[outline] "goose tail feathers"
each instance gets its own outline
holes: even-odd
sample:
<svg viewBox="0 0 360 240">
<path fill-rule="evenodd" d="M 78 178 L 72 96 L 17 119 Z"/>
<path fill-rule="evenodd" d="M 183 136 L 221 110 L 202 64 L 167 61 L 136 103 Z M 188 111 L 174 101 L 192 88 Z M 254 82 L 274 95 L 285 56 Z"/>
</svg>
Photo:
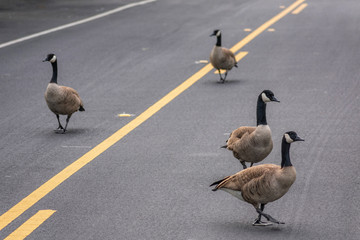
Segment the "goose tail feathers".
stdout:
<svg viewBox="0 0 360 240">
<path fill-rule="evenodd" d="M 220 187 L 221 189 L 222 185 L 227 181 L 225 180 L 228 180 L 230 176 L 229 176 L 225 177 L 225 178 L 215 182 L 210 185 L 210 187 L 211 187 L 215 185 L 217 185 L 216 187 L 211 190 L 213 191 L 217 191 Z"/>
<path fill-rule="evenodd" d="M 224 179 L 217 181 L 211 184 L 210 187 L 213 187 L 211 186 L 217 185 L 223 181 Z M 212 191 L 216 191 L 217 190 L 216 186 L 213 190 L 212 188 Z"/>
</svg>

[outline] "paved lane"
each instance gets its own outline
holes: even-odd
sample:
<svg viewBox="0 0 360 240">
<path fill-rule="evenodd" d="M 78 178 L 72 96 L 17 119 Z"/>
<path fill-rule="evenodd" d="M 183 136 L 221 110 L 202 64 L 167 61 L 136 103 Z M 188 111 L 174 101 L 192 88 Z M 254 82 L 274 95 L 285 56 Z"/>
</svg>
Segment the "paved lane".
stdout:
<svg viewBox="0 0 360 240">
<path fill-rule="evenodd" d="M 85 2 L 81 1 L 73 1 L 69 0 L 59 1 L 38 1 L 16 0 L 2 0 L 0 3 L 0 10 L 1 32 L 0 39 L 1 43 L 19 38 L 65 24 L 80 20 L 94 15 L 99 14 L 129 3 L 132 2 L 129 0 L 105 0 L 100 2 L 97 0 L 90 0 Z"/>
<path fill-rule="evenodd" d="M 52 209 L 56 211 L 26 239 L 234 239 L 265 238 L 288 239 L 356 239 L 359 234 L 359 184 L 357 156 L 359 155 L 357 133 L 359 128 L 355 122 L 359 116 L 358 53 L 359 40 L 354 33 L 360 28 L 358 13 L 360 6 L 353 1 L 343 3 L 320 1 L 307 1 L 308 6 L 296 16 L 290 13 L 240 50 L 250 52 L 228 76 L 229 82 L 223 85 L 217 84 L 218 76 L 210 72 L 178 97 L 43 198 L 0 232 L 2 240 L 40 210 Z M 0 211 L 4 213 L 48 180 L 137 116 L 199 70 L 203 65 L 194 64 L 196 60 L 207 59 L 215 40 L 207 37 L 215 27 L 223 30 L 223 45 L 231 47 L 249 34 L 243 29 L 250 28 L 252 32 L 294 1 L 206 1 L 186 2 L 173 0 L 161 1 L 127 10 L 109 17 L 2 49 L 0 61 L 1 134 Z M 255 103 L 257 95 L 264 89 L 272 89 L 281 103 L 268 105 L 268 121 L 273 131 L 274 149 L 264 163 L 280 163 L 280 138 L 284 131 L 295 130 L 307 141 L 292 145 L 291 156 L 298 173 L 297 180 L 287 195 L 266 207 L 266 211 L 287 224 L 265 228 L 255 228 L 250 224 L 256 215 L 252 207 L 222 192 L 213 193 L 208 186 L 211 182 L 240 170 L 240 165 L 229 152 L 218 148 L 225 142 L 228 132 L 241 125 L 253 125 L 255 121 Z M 85 103 L 86 112 L 74 114 L 69 125 L 69 133 L 59 136 L 51 131 L 56 127 L 56 118 L 47 108 L 42 96 L 51 75 L 51 67 L 40 60 L 51 50 L 59 56 L 59 83 L 73 87 L 78 90 Z M 116 115 L 123 112 L 135 114 L 133 118 L 120 118 Z"/>
</svg>

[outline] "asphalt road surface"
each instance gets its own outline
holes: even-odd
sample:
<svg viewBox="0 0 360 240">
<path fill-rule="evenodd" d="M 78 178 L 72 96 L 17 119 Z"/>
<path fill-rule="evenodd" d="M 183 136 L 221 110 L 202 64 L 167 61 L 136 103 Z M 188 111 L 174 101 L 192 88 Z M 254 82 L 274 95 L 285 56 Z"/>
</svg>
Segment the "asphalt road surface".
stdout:
<svg viewBox="0 0 360 240">
<path fill-rule="evenodd" d="M 359 55 L 360 37 L 360 5 L 359 1 L 311 0 L 296 3 L 306 8 L 295 15 L 291 10 L 263 29 L 259 28 L 292 5 L 296 0 L 231 0 L 227 1 L 205 0 L 188 1 L 172 0 L 159 0 L 135 7 L 86 23 L 0 48 L 0 239 L 22 239 L 20 235 L 28 235 L 26 239 L 238 239 L 360 239 L 359 121 L 360 115 Z M 295 130 L 305 141 L 291 145 L 291 159 L 297 171 L 296 182 L 284 197 L 266 206 L 264 211 L 287 224 L 253 228 L 251 224 L 257 215 L 253 207 L 224 192 L 212 192 L 208 184 L 241 170 L 241 165 L 228 150 L 220 149 L 232 130 L 240 126 L 255 125 L 256 96 L 264 89 L 270 89 L 281 102 L 268 104 L 267 116 L 273 135 L 274 149 L 262 163 L 280 164 L 280 141 L 284 131 Z M 93 1 L 2 1 L 0 12 L 0 44 L 12 40 L 98 14 L 130 3 L 130 1 Z M 237 52 L 249 52 L 229 74 L 226 84 L 217 84 L 218 76 L 211 70 L 183 92 L 156 110 L 148 109 L 186 80 L 196 75 L 207 64 L 195 62 L 207 59 L 216 40 L 208 35 L 216 28 L 222 29 L 224 46 L 229 48 L 240 42 L 245 43 Z M 47 108 L 43 95 L 51 76 L 51 65 L 42 61 L 49 52 L 57 54 L 59 67 L 59 83 L 76 89 L 82 97 L 86 111 L 75 113 L 70 120 L 67 134 L 54 134 L 57 123 L 55 115 Z M 137 124 L 112 145 L 103 140 L 137 120 Z M 56 183 L 48 181 L 69 166 L 79 168 L 66 177 L 61 175 Z M 101 142 L 105 146 L 91 158 L 91 154 Z M 90 160 L 79 167 L 77 159 Z M 125 112 L 131 117 L 118 117 Z"/>
</svg>

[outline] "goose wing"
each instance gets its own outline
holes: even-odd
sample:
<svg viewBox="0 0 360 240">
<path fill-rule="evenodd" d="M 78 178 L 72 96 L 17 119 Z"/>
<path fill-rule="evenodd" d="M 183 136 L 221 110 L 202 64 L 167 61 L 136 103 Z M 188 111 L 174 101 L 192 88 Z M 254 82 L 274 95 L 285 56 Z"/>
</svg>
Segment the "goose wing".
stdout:
<svg viewBox="0 0 360 240">
<path fill-rule="evenodd" d="M 226 48 L 222 48 L 223 52 L 225 56 L 231 58 L 235 60 L 235 56 L 233 52 L 230 50 Z"/>
<path fill-rule="evenodd" d="M 281 168 L 277 165 L 271 164 L 265 164 L 249 168 L 253 170 L 242 176 L 242 180 L 244 183 L 242 187 L 242 195 L 244 200 L 252 204 L 261 203 L 265 203 L 270 201 L 273 187 L 275 174 Z"/>
<path fill-rule="evenodd" d="M 225 59 L 229 59 L 229 58 L 233 60 L 233 64 L 236 65 L 236 60 L 235 56 L 233 52 L 226 48 L 222 48 L 223 52 L 225 56 Z"/>
<path fill-rule="evenodd" d="M 249 138 L 250 134 L 255 131 L 256 127 L 249 127 L 245 126 L 247 127 L 241 127 L 235 130 L 231 133 L 229 138 L 227 141 L 227 148 L 232 151 L 235 144 L 235 143 L 245 139 Z"/>
<path fill-rule="evenodd" d="M 241 192 L 242 198 L 247 202 L 252 204 L 256 204 L 260 202 L 266 202 L 266 200 L 269 196 L 271 189 L 271 185 L 272 179 L 275 173 L 281 167 L 273 164 L 264 164 L 246 169 L 227 177 L 219 181 L 213 183 L 211 186 L 218 185 L 212 190 L 215 191 L 223 188 Z"/>
<path fill-rule="evenodd" d="M 77 91 L 74 89 L 70 87 L 65 86 L 61 86 L 62 89 L 64 93 L 65 98 L 64 99 L 65 103 L 64 103 L 67 107 L 69 112 L 73 111 L 74 112 L 80 109 L 83 109 L 83 103 Z"/>
<path fill-rule="evenodd" d="M 69 94 L 75 95 L 76 97 L 80 99 L 80 97 L 77 91 L 74 89 L 70 87 L 65 86 L 61 86 L 63 89 L 65 91 Z"/>
<path fill-rule="evenodd" d="M 211 186 L 218 185 L 212 190 L 217 190 L 223 188 L 227 188 L 233 190 L 242 191 L 242 188 L 246 185 L 254 181 L 257 181 L 258 178 L 261 178 L 268 169 L 265 165 L 273 165 L 271 164 L 264 164 L 262 165 L 261 165 L 250 168 L 245 169 L 233 175 L 228 176 L 223 179 L 216 182 L 215 182 L 209 186 Z"/>
</svg>

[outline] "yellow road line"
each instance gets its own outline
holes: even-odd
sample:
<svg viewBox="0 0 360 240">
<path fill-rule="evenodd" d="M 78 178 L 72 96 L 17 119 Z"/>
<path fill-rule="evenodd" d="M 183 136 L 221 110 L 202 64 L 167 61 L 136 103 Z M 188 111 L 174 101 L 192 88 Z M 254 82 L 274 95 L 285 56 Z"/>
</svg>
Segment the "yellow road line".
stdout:
<svg viewBox="0 0 360 240">
<path fill-rule="evenodd" d="M 291 13 L 293 14 L 299 14 L 302 10 L 308 6 L 308 4 L 306 3 L 301 4 L 297 9 L 296 9 Z"/>
<path fill-rule="evenodd" d="M 237 63 L 238 62 L 248 54 L 248 52 L 243 51 L 239 52 L 235 57 Z M 220 73 L 222 74 L 226 72 L 226 70 L 222 69 L 220 69 Z M 215 69 L 214 74 L 218 74 L 218 70 L 216 70 Z"/>
<path fill-rule="evenodd" d="M 18 228 L 7 237 L 3 240 L 20 240 L 24 239 L 36 229 L 54 213 L 57 211 L 53 210 L 40 210 L 38 212 L 25 222 Z"/>
<path fill-rule="evenodd" d="M 28 209 L 63 182 L 83 167 L 125 136 L 130 132 L 148 119 L 176 97 L 209 72 L 213 67 L 209 64 L 208 64 L 161 99 L 133 120 L 85 154 L 42 185 L 37 189 L 14 206 L 0 217 L 0 230 L 7 226 L 10 223 Z"/>
<path fill-rule="evenodd" d="M 125 136 L 130 132 L 148 119 L 176 97 L 213 69 L 210 63 L 208 64 L 177 87 L 126 125 L 85 154 L 42 185 L 2 215 L 0 217 L 0 231 L 46 195 L 71 176 L 106 150 Z M 294 3 L 251 33 L 234 46 L 231 51 L 236 52 L 273 24 L 285 16 L 305 0 L 298 0 Z"/>
<path fill-rule="evenodd" d="M 272 25 L 278 21 L 289 13 L 306 0 L 297 0 L 292 4 L 274 17 L 269 20 L 263 24 L 258 28 L 245 37 L 244 39 L 239 42 L 230 49 L 232 52 L 236 52 L 263 32 L 267 29 Z"/>
</svg>

